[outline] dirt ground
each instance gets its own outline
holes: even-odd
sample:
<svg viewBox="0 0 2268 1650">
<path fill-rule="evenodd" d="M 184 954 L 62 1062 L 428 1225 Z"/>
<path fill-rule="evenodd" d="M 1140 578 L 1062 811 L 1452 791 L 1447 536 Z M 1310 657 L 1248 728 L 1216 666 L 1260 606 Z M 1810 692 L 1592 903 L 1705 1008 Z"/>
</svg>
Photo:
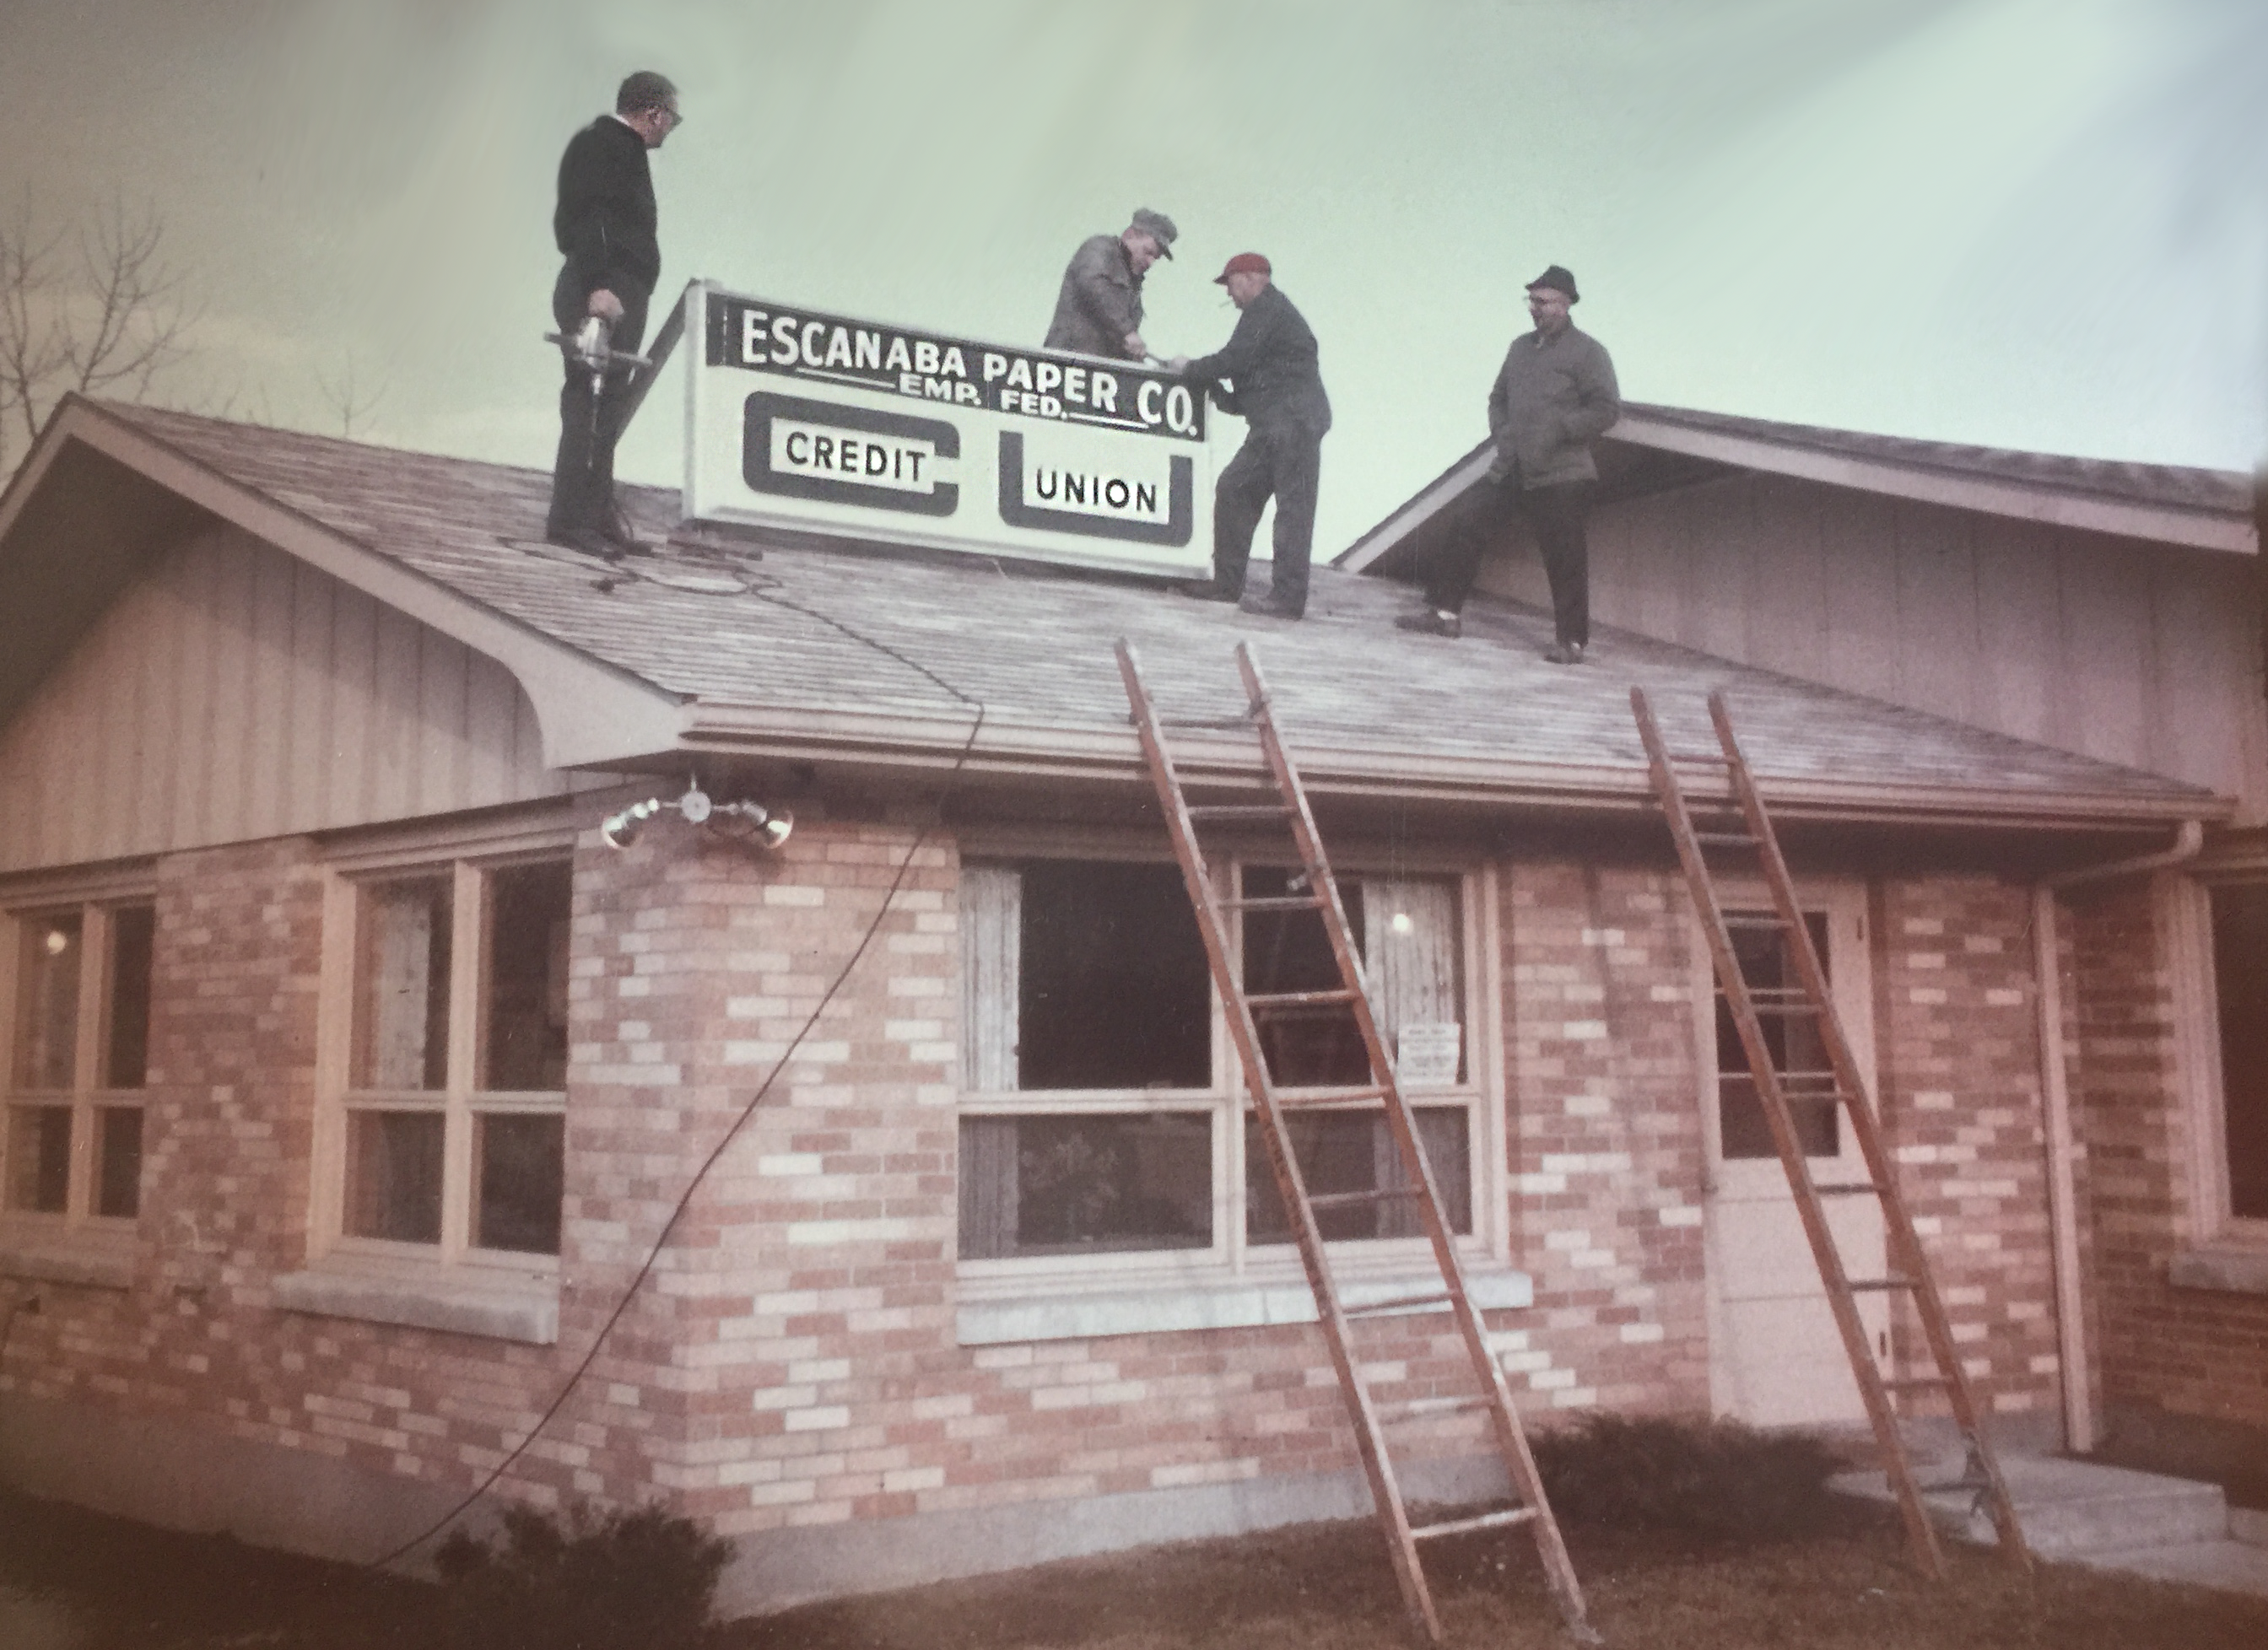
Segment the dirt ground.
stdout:
<svg viewBox="0 0 2268 1650">
<path fill-rule="evenodd" d="M 1958 1552 L 1951 1586 L 1925 1584 L 1906 1565 L 1895 1524 L 1856 1508 L 1800 1541 L 1734 1550 L 1656 1536 L 1570 1532 L 1594 1623 L 1610 1646 L 1657 1647 L 1885 1646 L 2123 1650 L 2161 1645 L 2198 1650 L 2258 1650 L 2268 1642 L 2268 1602 L 2053 1565 L 2021 1578 L 1977 1552 Z M 1162 1548 L 796 1609 L 730 1624 L 717 1635 L 718 1650 L 1398 1650 L 1410 1644 L 1377 1529 L 1364 1521 Z M 0 1641 L 8 1650 L 6 1601 L 31 1604 L 54 1650 L 427 1650 L 446 1639 L 438 1592 L 423 1586 L 245 1547 L 225 1538 L 182 1536 L 0 1494 Z M 1429 1564 L 1451 1645 L 1504 1650 L 1566 1646 L 1528 1542 L 1500 1536 L 1465 1537 L 1429 1549 Z"/>
</svg>

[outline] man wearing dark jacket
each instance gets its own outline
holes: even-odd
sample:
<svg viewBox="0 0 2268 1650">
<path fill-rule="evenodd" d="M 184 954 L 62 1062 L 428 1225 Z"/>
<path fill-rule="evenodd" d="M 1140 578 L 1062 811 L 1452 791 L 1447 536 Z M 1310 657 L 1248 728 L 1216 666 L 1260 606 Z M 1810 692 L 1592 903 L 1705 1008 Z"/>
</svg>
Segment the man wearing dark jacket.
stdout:
<svg viewBox="0 0 2268 1650">
<path fill-rule="evenodd" d="M 1271 264 L 1259 253 L 1245 253 L 1230 259 L 1219 277 L 1241 313 L 1228 343 L 1219 352 L 1193 361 L 1179 357 L 1169 365 L 1195 382 L 1210 386 L 1215 404 L 1248 420 L 1248 438 L 1216 481 L 1213 579 L 1179 587 L 1182 593 L 1204 600 L 1241 600 L 1246 611 L 1296 620 L 1304 615 L 1320 471 L 1320 446 L 1332 422 L 1329 405 L 1319 372 L 1317 340 L 1297 309 L 1273 283 Z M 1251 540 L 1270 494 L 1276 500 L 1273 570 L 1267 600 L 1243 600 Z"/>
<path fill-rule="evenodd" d="M 1396 619 L 1399 627 L 1455 638 L 1461 631 L 1461 614 L 1488 545 L 1501 541 L 1515 516 L 1524 517 L 1535 533 L 1554 601 L 1555 644 L 1543 656 L 1552 663 L 1580 664 L 1588 644 L 1587 517 L 1598 475 L 1589 444 L 1617 421 L 1621 407 L 1616 375 L 1606 349 L 1572 324 L 1568 312 L 1579 296 L 1572 273 L 1554 264 L 1528 286 L 1534 330 L 1513 340 L 1491 393 L 1487 411 L 1497 451 L 1479 492 L 1480 506 L 1462 533 L 1444 546 L 1430 577 L 1425 611 Z"/>
<path fill-rule="evenodd" d="M 1083 241 L 1066 269 L 1051 323 L 1043 343 L 1046 348 L 1115 358 L 1141 360 L 1148 351 L 1139 332 L 1143 317 L 1142 288 L 1145 273 L 1160 257 L 1170 260 L 1177 230 L 1170 217 L 1145 208 L 1134 210 L 1130 225 L 1117 235 L 1100 234 Z"/>
<path fill-rule="evenodd" d="M 614 114 L 603 115 L 571 137 L 562 158 L 553 229 L 563 261 L 553 294 L 554 316 L 563 337 L 572 337 L 592 316 L 611 323 L 609 346 L 616 351 L 635 352 L 643 336 L 648 305 L 660 270 L 656 203 L 646 151 L 658 148 L 681 121 L 676 88 L 658 72 L 638 70 L 622 82 Z M 561 428 L 547 534 L 551 541 L 606 555 L 642 550 L 615 504 L 612 464 L 635 369 L 609 370 L 594 409 L 590 369 L 569 354 L 560 403 Z"/>
</svg>

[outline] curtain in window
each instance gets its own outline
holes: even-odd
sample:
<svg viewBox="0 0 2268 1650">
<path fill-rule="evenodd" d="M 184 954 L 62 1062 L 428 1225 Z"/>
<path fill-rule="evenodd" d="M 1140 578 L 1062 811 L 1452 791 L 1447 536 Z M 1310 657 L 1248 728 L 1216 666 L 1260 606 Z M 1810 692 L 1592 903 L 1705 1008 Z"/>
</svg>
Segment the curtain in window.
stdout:
<svg viewBox="0 0 2268 1650">
<path fill-rule="evenodd" d="M 1413 1109 L 1412 1116 L 1418 1143 L 1431 1169 L 1446 1224 L 1454 1233 L 1471 1231 L 1469 1117 L 1463 1107 L 1429 1107 Z M 1372 1124 L 1374 1183 L 1381 1190 L 1410 1188 L 1418 1183 L 1407 1169 L 1388 1123 L 1381 1115 Z M 1417 1199 L 1396 1197 L 1380 1202 L 1376 1235 L 1384 1238 L 1423 1235 Z"/>
<path fill-rule="evenodd" d="M 963 1258 L 991 1258 L 1016 1254 L 1020 1222 L 1019 1142 L 1018 1119 L 1011 1117 L 963 1117 L 959 1126 L 959 1252 Z"/>
<path fill-rule="evenodd" d="M 1456 884 L 1442 880 L 1366 878 L 1364 883 L 1366 959 L 1373 1012 L 1388 1051 L 1398 1050 L 1399 1033 L 1406 1027 L 1461 1024 Z"/>
<path fill-rule="evenodd" d="M 963 865 L 961 879 L 960 921 L 962 939 L 963 1023 L 966 1038 L 963 1053 L 963 1087 L 974 1093 L 1009 1092 L 1019 1087 L 1017 1017 L 1020 990 L 1021 880 L 1019 872 L 1008 867 Z"/>
</svg>

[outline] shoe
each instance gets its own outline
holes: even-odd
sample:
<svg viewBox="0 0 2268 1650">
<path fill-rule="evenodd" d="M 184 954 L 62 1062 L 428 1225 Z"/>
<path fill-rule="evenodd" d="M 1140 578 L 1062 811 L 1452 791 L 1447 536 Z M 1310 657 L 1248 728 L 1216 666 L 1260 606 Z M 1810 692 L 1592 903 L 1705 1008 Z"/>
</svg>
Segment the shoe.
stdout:
<svg viewBox="0 0 2268 1650">
<path fill-rule="evenodd" d="M 619 559 L 623 553 L 622 549 L 595 528 L 578 527 L 547 530 L 546 542 L 610 561 Z"/>
<path fill-rule="evenodd" d="M 597 530 L 600 535 L 615 547 L 620 555 L 646 556 L 657 554 L 653 547 L 639 537 L 622 511 L 617 507 L 610 510 L 605 521 Z"/>
<path fill-rule="evenodd" d="M 1585 659 L 1585 645 L 1579 642 L 1557 643 L 1542 655 L 1546 661 L 1560 665 L 1580 665 Z"/>
<path fill-rule="evenodd" d="M 1397 628 L 1409 631 L 1431 634 L 1455 640 L 1461 636 L 1461 616 L 1456 613 L 1430 608 L 1417 614 L 1398 616 L 1394 622 Z"/>
<path fill-rule="evenodd" d="M 1296 608 L 1278 603 L 1272 599 L 1261 597 L 1248 597 L 1239 602 L 1239 610 L 1245 614 L 1289 621 L 1298 621 L 1303 617 L 1303 608 Z"/>
<path fill-rule="evenodd" d="M 1181 581 L 1170 586 L 1174 593 L 1192 600 L 1221 602 L 1239 601 L 1243 594 L 1241 589 L 1225 585 L 1216 579 Z"/>
</svg>

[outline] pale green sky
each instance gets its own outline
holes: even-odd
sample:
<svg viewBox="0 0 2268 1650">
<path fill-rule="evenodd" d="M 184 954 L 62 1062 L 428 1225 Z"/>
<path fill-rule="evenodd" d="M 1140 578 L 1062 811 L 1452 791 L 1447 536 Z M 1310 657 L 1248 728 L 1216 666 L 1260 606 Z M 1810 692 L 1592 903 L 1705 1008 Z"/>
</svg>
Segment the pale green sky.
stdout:
<svg viewBox="0 0 2268 1650">
<path fill-rule="evenodd" d="M 983 338 L 1036 343 L 1071 248 L 1146 203 L 1180 220 L 1182 257 L 1151 276 L 1149 340 L 1167 354 L 1217 348 L 1234 315 L 1209 277 L 1236 250 L 1263 250 L 1319 335 L 1338 423 L 1326 446 L 1317 555 L 1336 552 L 1481 437 L 1485 391 L 1507 338 L 1525 327 L 1520 287 L 1549 261 L 1573 267 L 1587 295 L 1576 320 L 1609 346 L 1631 398 L 1848 428 L 2099 456 L 2250 468 L 2268 438 L 2268 7 L 2252 0 L 1520 0 L 1385 4 L 661 0 L 606 7 L 570 0 L 0 0 L 0 202 L 28 201 L 50 223 L 116 193 L 164 212 L 174 253 L 207 295 L 195 359 L 161 385 L 162 399 L 335 431 L 321 379 L 385 382 L 367 436 L 388 443 L 543 466 L 555 438 L 556 358 L 541 342 L 555 259 L 548 224 L 558 150 L 630 67 L 659 67 L 680 82 L 688 122 L 655 158 L 668 292 L 696 274 L 780 300 Z M 624 443 L 623 473 L 672 482 L 681 469 L 681 388 L 673 372 Z"/>
</svg>

